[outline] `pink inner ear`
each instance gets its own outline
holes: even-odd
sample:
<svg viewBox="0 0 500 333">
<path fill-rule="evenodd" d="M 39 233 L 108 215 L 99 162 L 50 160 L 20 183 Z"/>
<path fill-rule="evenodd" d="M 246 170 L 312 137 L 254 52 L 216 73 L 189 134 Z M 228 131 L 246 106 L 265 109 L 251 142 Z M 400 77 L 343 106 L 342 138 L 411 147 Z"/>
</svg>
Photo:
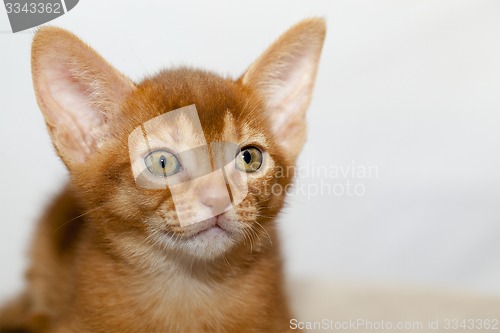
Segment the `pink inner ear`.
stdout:
<svg viewBox="0 0 500 333">
<path fill-rule="evenodd" d="M 273 132 L 286 148 L 289 149 L 288 145 L 294 145 L 296 140 L 301 140 L 305 132 L 305 112 L 311 96 L 315 70 L 314 55 L 305 52 L 302 54 L 293 54 L 285 61 L 280 66 L 276 66 L 276 70 L 271 76 L 272 78 L 264 92 L 267 98 L 267 103 L 271 116 L 272 123 L 271 124 Z"/>
<path fill-rule="evenodd" d="M 32 69 L 34 86 L 37 97 L 37 101 L 44 116 L 52 137 L 53 142 L 62 158 L 68 166 L 88 160 L 109 135 L 108 119 L 118 120 L 119 106 L 123 100 L 136 87 L 133 83 L 117 71 L 92 49 L 76 37 L 63 29 L 48 27 L 39 30 L 35 35 L 32 46 Z"/>
<path fill-rule="evenodd" d="M 267 90 L 268 99 L 268 105 L 273 113 L 273 119 L 272 128 L 275 133 L 297 129 L 301 125 L 296 122 L 302 120 L 311 95 L 315 71 L 315 64 L 313 56 L 306 54 L 290 57 L 295 59 L 291 59 L 289 65 L 281 68 L 278 74 L 274 77 L 275 82 L 274 86 Z"/>
<path fill-rule="evenodd" d="M 298 23 L 286 32 L 264 52 L 242 77 L 243 84 L 248 85 L 254 89 L 263 97 L 267 107 L 267 115 L 271 122 L 271 127 L 277 141 L 292 160 L 296 158 L 304 143 L 306 131 L 305 114 L 311 98 L 319 60 L 326 31 L 326 26 L 324 20 L 316 18 L 311 18 Z"/>
<path fill-rule="evenodd" d="M 104 121 L 104 117 L 92 99 L 98 85 L 98 82 L 85 82 L 85 79 L 72 74 L 70 69 L 62 63 L 48 65 L 43 74 L 46 87 L 41 98 L 47 101 L 45 105 L 49 106 L 46 112 L 47 122 L 55 127 L 54 132 L 59 140 L 55 144 L 63 150 L 68 152 L 72 155 L 71 158 L 76 162 L 83 162 L 95 149 L 97 145 L 96 134 L 103 129 Z"/>
</svg>

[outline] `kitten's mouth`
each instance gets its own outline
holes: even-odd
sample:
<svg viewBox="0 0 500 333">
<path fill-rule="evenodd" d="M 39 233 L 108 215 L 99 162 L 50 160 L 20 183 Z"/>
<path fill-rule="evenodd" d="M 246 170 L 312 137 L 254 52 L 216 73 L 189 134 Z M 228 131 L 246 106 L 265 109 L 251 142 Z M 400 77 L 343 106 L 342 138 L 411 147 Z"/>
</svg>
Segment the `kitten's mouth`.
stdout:
<svg viewBox="0 0 500 333">
<path fill-rule="evenodd" d="M 207 235 L 211 234 L 215 235 L 223 233 L 227 233 L 228 231 L 225 226 L 227 222 L 222 216 L 222 214 L 216 216 L 202 221 L 184 228 L 183 233 L 185 238 L 192 238 L 203 235 Z"/>
</svg>

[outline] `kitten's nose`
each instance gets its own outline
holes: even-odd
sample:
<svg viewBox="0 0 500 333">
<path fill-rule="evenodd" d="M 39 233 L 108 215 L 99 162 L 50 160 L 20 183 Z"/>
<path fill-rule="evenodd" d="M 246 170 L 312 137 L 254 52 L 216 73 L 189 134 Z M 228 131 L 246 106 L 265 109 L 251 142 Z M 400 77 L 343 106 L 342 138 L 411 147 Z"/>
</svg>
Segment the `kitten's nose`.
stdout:
<svg viewBox="0 0 500 333">
<path fill-rule="evenodd" d="M 223 213 L 227 207 L 231 206 L 231 202 L 228 191 L 226 186 L 222 187 L 223 186 L 217 186 L 219 187 L 214 187 L 204 190 L 201 194 L 199 198 L 200 202 L 211 209 L 213 214 L 216 215 Z"/>
</svg>

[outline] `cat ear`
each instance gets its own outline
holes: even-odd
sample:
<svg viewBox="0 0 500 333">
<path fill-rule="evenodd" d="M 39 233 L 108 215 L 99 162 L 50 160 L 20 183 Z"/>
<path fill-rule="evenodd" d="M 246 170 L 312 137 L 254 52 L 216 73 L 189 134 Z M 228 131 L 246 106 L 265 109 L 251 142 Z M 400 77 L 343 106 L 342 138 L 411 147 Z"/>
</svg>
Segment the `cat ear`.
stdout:
<svg viewBox="0 0 500 333">
<path fill-rule="evenodd" d="M 68 166 L 82 163 L 88 160 L 106 138 L 112 135 L 110 123 L 115 120 L 119 112 L 120 105 L 126 96 L 131 93 L 135 86 L 132 82 L 116 70 L 99 55 L 74 35 L 62 29 L 51 27 L 39 29 L 34 38 L 32 46 L 32 76 L 38 104 L 43 114 L 54 145 L 62 159 Z"/>
<path fill-rule="evenodd" d="M 288 30 L 263 53 L 249 68 L 241 78 L 242 83 L 249 86 L 263 97 L 266 107 L 266 111 L 271 122 L 273 132 L 277 140 L 294 161 L 305 142 L 306 131 L 305 114 L 310 102 L 321 52 L 326 32 L 325 20 L 318 18 L 312 18 L 300 22 Z"/>
</svg>

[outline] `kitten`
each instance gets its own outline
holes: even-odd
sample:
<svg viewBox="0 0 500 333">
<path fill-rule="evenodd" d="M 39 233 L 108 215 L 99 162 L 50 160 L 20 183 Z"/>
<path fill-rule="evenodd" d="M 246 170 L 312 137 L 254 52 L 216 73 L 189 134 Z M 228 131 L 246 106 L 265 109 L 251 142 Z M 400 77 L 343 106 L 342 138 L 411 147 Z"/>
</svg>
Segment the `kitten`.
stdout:
<svg viewBox="0 0 500 333">
<path fill-rule="evenodd" d="M 71 181 L 47 209 L 36 230 L 31 251 L 31 264 L 27 272 L 27 288 L 20 296 L 6 305 L 0 314 L 1 332 L 16 331 L 65 333 L 72 332 L 290 332 L 290 314 L 283 286 L 282 265 L 275 220 L 284 203 L 285 193 L 271 190 L 289 185 L 294 175 L 275 176 L 276 169 L 288 170 L 295 162 L 306 137 L 305 113 L 310 101 L 326 29 L 323 19 L 312 18 L 302 21 L 286 32 L 274 43 L 235 81 L 206 71 L 187 68 L 165 70 L 139 83 L 132 82 L 76 37 L 65 30 L 51 27 L 42 28 L 35 35 L 32 48 L 32 72 L 36 96 L 56 150 L 70 172 Z M 217 182 L 211 173 L 218 167 L 213 163 L 205 172 L 200 190 L 188 198 L 189 205 L 180 205 L 169 182 L 173 179 L 190 180 L 190 172 L 197 172 L 197 158 L 208 152 L 213 158 L 216 154 L 212 144 L 221 142 L 238 149 L 224 166 L 227 173 L 245 175 L 246 189 L 238 202 L 232 197 L 227 209 L 228 179 Z M 161 138 L 167 126 L 151 126 L 147 142 L 155 142 L 155 148 L 137 146 L 132 134 L 141 140 L 141 133 L 152 120 L 174 114 L 174 110 L 190 106 L 195 118 L 179 116 L 170 123 L 173 134 L 170 141 Z M 190 164 L 187 157 L 177 156 L 176 149 L 198 138 L 197 125 L 202 128 L 206 148 Z M 159 181 L 162 186 L 143 186 L 135 170 L 135 164 L 142 165 L 143 176 Z M 202 209 L 209 214 L 183 225 L 180 221 L 181 210 L 197 217 Z"/>
</svg>

